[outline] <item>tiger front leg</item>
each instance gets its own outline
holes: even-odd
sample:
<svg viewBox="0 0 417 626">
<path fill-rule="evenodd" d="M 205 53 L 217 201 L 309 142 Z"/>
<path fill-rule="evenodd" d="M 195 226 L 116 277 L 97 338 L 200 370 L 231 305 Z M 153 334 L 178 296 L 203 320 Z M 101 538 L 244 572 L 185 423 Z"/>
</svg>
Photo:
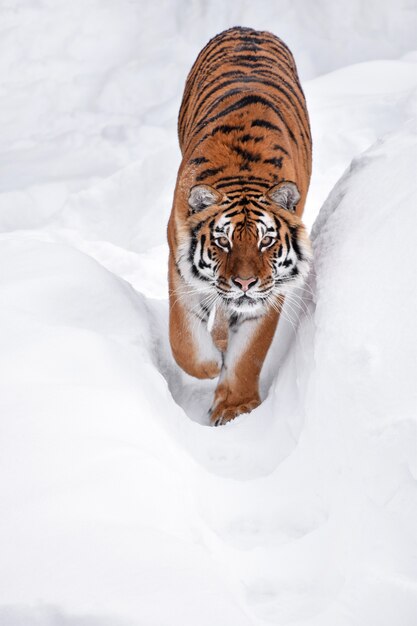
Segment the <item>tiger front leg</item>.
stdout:
<svg viewBox="0 0 417 626">
<path fill-rule="evenodd" d="M 262 317 L 243 320 L 239 325 L 230 332 L 228 349 L 224 356 L 224 362 L 219 382 L 215 392 L 214 402 L 210 411 L 210 419 L 212 424 L 216 426 L 224 424 L 241 414 L 250 412 L 261 403 L 259 392 L 259 378 L 262 366 L 273 337 L 279 317 L 279 313 L 273 309 L 268 311 Z"/>
<path fill-rule="evenodd" d="M 197 316 L 198 310 L 195 302 L 188 295 L 189 288 L 180 284 L 174 270 L 170 268 L 170 294 L 169 329 L 171 349 L 176 362 L 186 373 L 199 379 L 216 378 L 220 373 L 222 362 L 222 356 L 220 351 L 215 345 L 205 323 Z"/>
<path fill-rule="evenodd" d="M 217 377 L 220 373 L 222 362 L 222 357 L 221 353 L 215 346 L 205 323 L 200 320 L 196 315 L 188 311 L 182 304 L 178 303 L 171 307 L 170 314 L 170 342 L 173 355 L 177 363 L 184 371 L 190 375 L 200 379 L 213 378 Z"/>
</svg>

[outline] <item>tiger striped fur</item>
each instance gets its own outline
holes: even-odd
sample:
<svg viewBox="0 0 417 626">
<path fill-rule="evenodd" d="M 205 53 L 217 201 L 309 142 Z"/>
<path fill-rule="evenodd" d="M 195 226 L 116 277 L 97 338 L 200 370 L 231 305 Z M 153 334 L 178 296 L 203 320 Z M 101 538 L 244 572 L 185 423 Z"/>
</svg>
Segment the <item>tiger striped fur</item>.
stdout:
<svg viewBox="0 0 417 626">
<path fill-rule="evenodd" d="M 187 373 L 198 378 L 219 378 L 210 414 L 213 425 L 223 424 L 239 414 L 248 412 L 260 404 L 258 384 L 261 368 L 274 334 L 286 292 L 302 282 L 307 275 L 311 257 L 309 240 L 301 219 L 311 176 L 311 137 L 308 115 L 293 56 L 286 45 L 271 33 L 236 27 L 217 35 L 201 51 L 188 76 L 179 115 L 178 128 L 182 155 L 168 228 L 169 247 L 170 339 L 174 359 Z"/>
</svg>

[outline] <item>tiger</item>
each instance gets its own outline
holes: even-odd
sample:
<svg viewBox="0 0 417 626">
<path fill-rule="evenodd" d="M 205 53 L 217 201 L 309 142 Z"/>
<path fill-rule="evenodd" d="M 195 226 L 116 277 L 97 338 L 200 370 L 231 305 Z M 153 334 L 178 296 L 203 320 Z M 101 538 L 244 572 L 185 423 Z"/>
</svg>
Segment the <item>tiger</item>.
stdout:
<svg viewBox="0 0 417 626">
<path fill-rule="evenodd" d="M 312 144 L 309 118 L 293 55 L 285 43 L 272 33 L 234 26 L 212 38 L 199 54 L 187 77 L 178 119 L 178 134 L 182 159 L 178 172 L 168 230 L 169 258 L 169 334 L 171 349 L 176 363 L 188 374 L 199 379 L 219 377 L 208 417 L 211 424 L 218 426 L 254 409 L 260 404 L 259 382 L 262 366 L 273 338 L 287 293 L 303 283 L 308 275 L 312 256 L 309 238 L 301 219 L 310 181 L 312 165 Z"/>
</svg>

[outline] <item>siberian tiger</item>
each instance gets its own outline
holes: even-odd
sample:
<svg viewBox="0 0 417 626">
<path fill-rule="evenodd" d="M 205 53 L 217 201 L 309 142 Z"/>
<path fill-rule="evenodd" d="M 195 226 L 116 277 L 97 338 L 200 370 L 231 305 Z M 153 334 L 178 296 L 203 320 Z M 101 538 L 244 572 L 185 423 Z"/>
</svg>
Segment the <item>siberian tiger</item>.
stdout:
<svg viewBox="0 0 417 626">
<path fill-rule="evenodd" d="M 261 369 L 274 334 L 286 292 L 304 280 L 308 272 L 311 256 L 309 239 L 301 220 L 311 173 L 311 135 L 305 100 L 292 54 L 286 45 L 272 33 L 237 27 L 223 32 L 212 39 L 199 54 L 187 78 L 178 121 L 179 139 L 182 155 L 168 228 L 169 247 L 170 341 L 175 361 L 189 374 L 198 378 L 219 378 L 210 413 L 211 423 L 217 425 L 225 423 L 240 414 L 249 412 L 260 404 L 258 383 Z"/>
</svg>

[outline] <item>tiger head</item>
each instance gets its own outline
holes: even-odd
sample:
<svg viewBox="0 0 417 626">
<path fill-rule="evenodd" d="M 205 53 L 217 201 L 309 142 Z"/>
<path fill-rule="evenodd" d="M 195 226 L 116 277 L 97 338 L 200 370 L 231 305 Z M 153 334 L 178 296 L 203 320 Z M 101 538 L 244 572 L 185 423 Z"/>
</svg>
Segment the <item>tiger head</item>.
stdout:
<svg viewBox="0 0 417 626">
<path fill-rule="evenodd" d="M 284 295 L 288 289 L 302 283 L 308 273 L 311 257 L 310 243 L 304 226 L 295 212 L 300 195 L 295 182 L 283 181 L 265 193 L 246 192 L 244 187 L 231 197 L 207 185 L 197 185 L 191 188 L 188 200 L 189 209 L 188 226 L 189 237 L 179 256 L 179 267 L 186 280 L 202 290 L 215 293 L 235 313 L 259 313 L 261 309 L 273 303 L 277 296 Z"/>
</svg>

